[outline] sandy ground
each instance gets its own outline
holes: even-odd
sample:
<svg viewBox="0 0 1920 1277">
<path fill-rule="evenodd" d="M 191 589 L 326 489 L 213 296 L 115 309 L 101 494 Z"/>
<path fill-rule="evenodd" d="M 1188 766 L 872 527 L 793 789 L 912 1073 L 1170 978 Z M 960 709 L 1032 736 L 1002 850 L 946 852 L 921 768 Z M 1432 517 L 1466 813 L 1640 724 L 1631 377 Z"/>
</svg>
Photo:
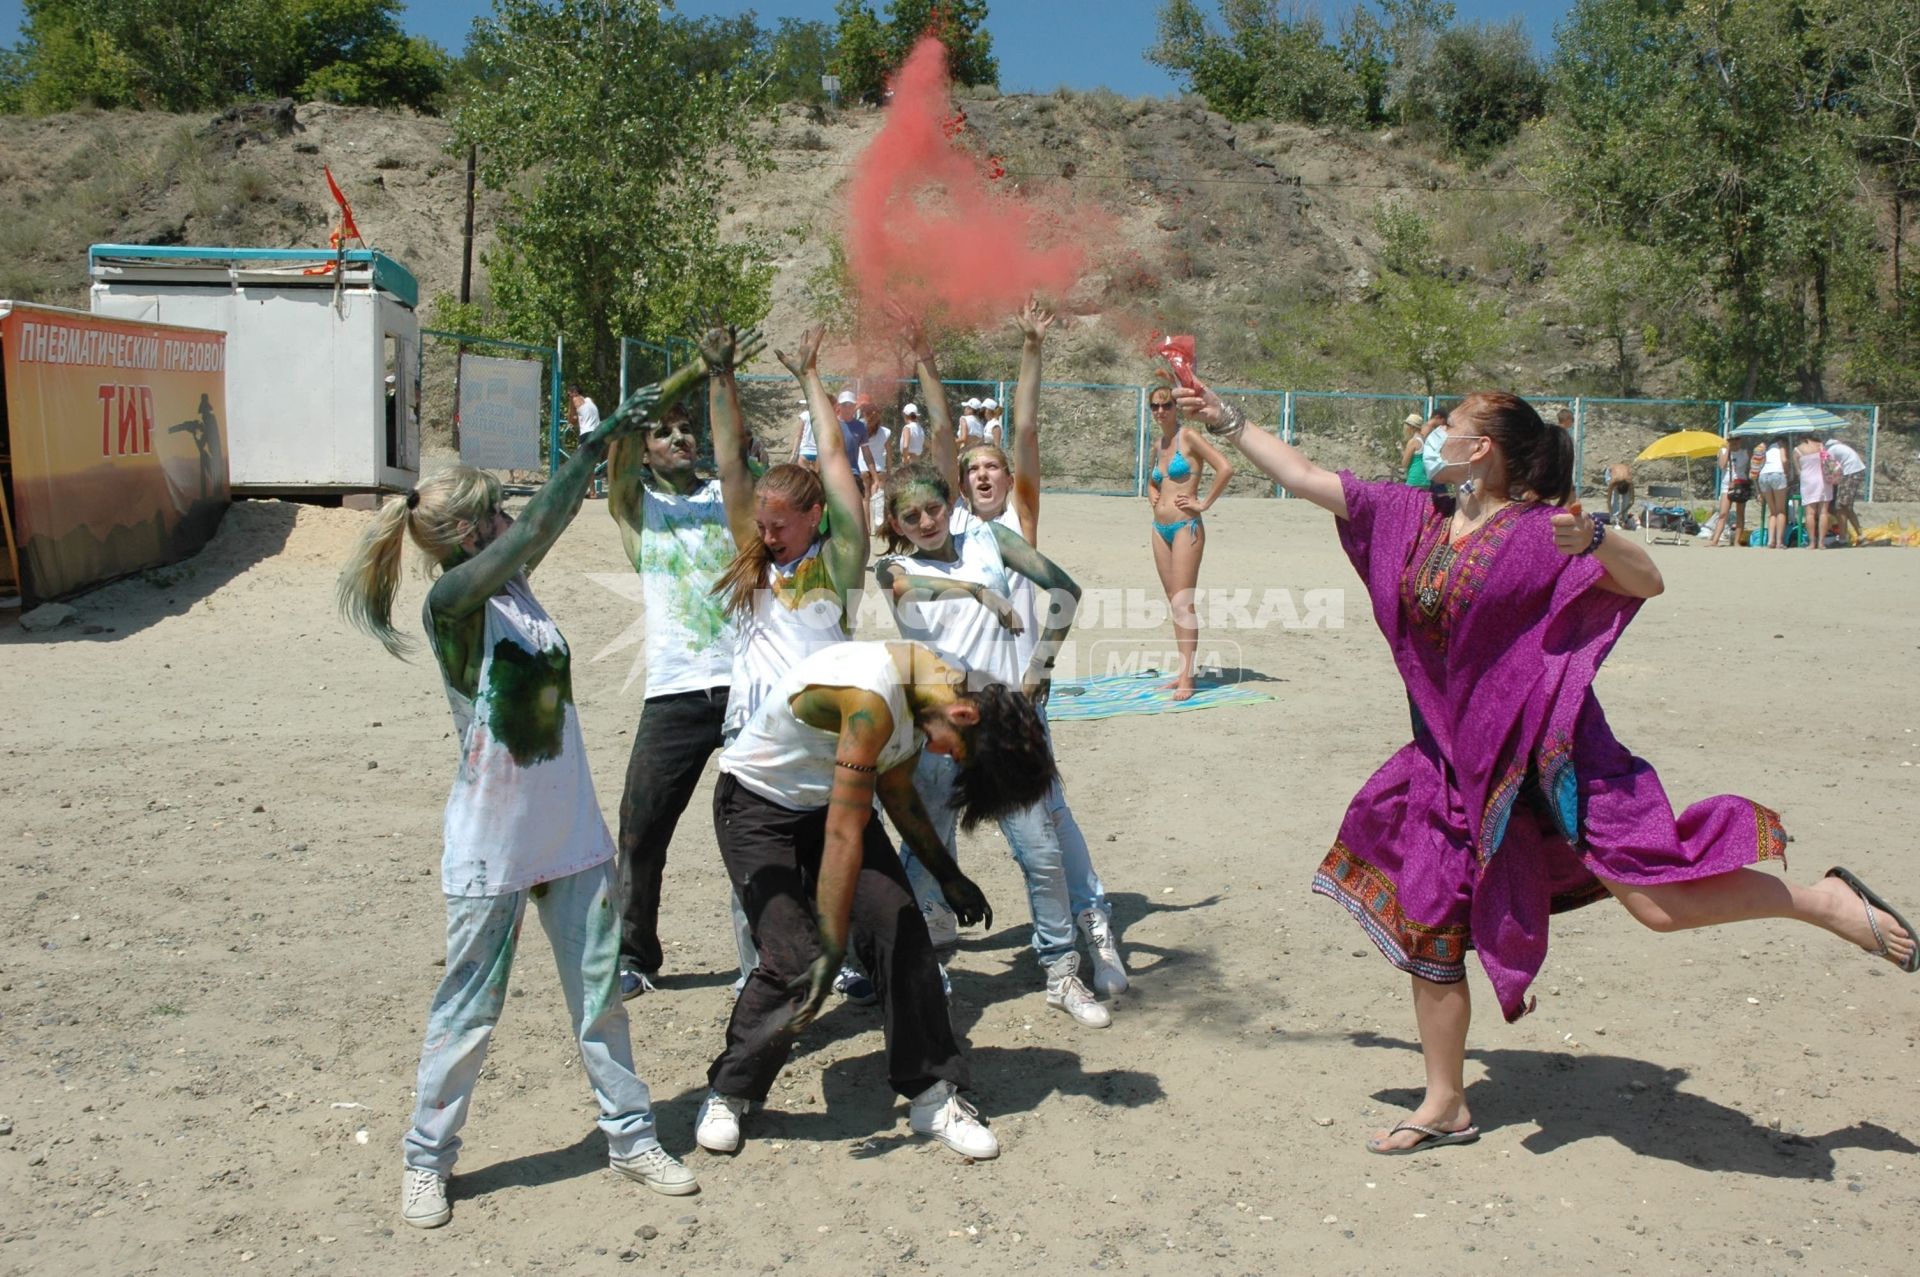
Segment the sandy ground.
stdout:
<svg viewBox="0 0 1920 1277">
<path fill-rule="evenodd" d="M 1245 499 L 1215 510 L 1203 585 L 1260 590 L 1345 590 L 1335 628 L 1216 631 L 1276 700 L 1249 707 L 1061 725 L 1057 734 L 1074 804 L 1109 885 L 1136 981 L 1107 1032 L 1082 1030 L 1042 1004 L 1016 870 L 995 835 L 972 839 L 963 855 L 998 908 L 997 930 L 970 938 L 955 968 L 956 1013 L 1004 1157 L 975 1166 L 912 1136 L 880 1070 L 878 1013 L 837 1004 L 808 1037 L 736 1159 L 692 1153 L 703 1194 L 668 1200 L 609 1174 L 543 942 L 532 928 L 467 1133 L 450 1227 L 419 1233 L 397 1219 L 400 1155 L 426 1002 L 440 973 L 439 816 L 455 759 L 445 702 L 429 666 L 392 661 L 333 616 L 332 577 L 364 515 L 267 503 L 241 505 L 198 560 L 86 596 L 78 623 L 36 636 L 1 618 L 0 869 L 0 1273 L 507 1272 L 1045 1272 L 1250 1273 L 1407 1270 L 1863 1273 L 1896 1264 L 1920 1207 L 1920 1113 L 1915 1100 L 1920 984 L 1816 931 L 1781 922 L 1662 938 L 1604 904 L 1558 920 L 1534 1016 L 1504 1026 L 1479 975 L 1469 1101 L 1488 1135 L 1477 1145 L 1392 1161 L 1367 1154 L 1363 1135 L 1414 1101 L 1421 1078 L 1405 984 L 1342 911 L 1306 891 L 1349 794 L 1406 735 L 1403 696 L 1326 518 L 1301 504 Z M 1656 546 L 1670 591 L 1646 608 L 1601 677 L 1610 717 L 1682 801 L 1734 788 L 1784 811 L 1797 876 L 1845 862 L 1918 918 L 1920 554 L 1890 549 L 1821 555 L 1712 552 Z M 634 1043 L 669 1148 L 683 1154 L 729 1004 L 732 952 L 703 784 L 668 867 L 666 988 L 630 1005 Z M 604 810 L 613 815 L 641 693 L 629 648 L 595 659 L 635 621 L 615 532 L 592 502 L 535 580 L 576 650 L 575 686 Z M 1141 503 L 1055 496 L 1045 507 L 1044 545 L 1090 587 L 1156 597 Z M 1088 633 L 1125 654 L 1167 637 L 1128 630 L 1123 606 Z M 415 616 L 421 583 L 411 578 L 397 615 Z"/>
</svg>

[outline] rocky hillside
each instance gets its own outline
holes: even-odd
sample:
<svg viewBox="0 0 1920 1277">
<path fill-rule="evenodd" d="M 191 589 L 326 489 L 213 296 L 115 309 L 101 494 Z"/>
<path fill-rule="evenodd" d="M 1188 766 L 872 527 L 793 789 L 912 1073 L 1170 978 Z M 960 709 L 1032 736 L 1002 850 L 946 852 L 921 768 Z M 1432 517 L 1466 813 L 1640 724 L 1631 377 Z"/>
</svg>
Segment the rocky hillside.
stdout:
<svg viewBox="0 0 1920 1277">
<path fill-rule="evenodd" d="M 1147 373 L 1140 342 L 1150 328 L 1196 333 L 1204 372 L 1218 385 L 1269 386 L 1297 333 L 1283 322 L 1294 309 L 1323 298 L 1357 299 L 1381 266 L 1377 213 L 1385 202 L 1420 211 L 1450 276 L 1529 323 L 1484 377 L 1540 397 L 1606 393 L 1609 352 L 1570 318 L 1549 267 L 1567 239 L 1549 203 L 1507 163 L 1468 173 L 1392 136 L 1269 124 L 1236 125 L 1189 103 L 1066 93 L 967 100 L 968 128 L 1024 188 L 1056 187 L 1112 217 L 1098 265 L 1066 305 L 1072 316 L 1049 349 L 1048 378 L 1071 382 L 1137 384 Z M 98 241 L 286 246 L 324 244 L 332 213 L 320 169 L 329 164 L 353 201 L 362 232 L 415 271 L 425 300 L 457 292 L 464 171 L 445 120 L 321 104 L 246 107 L 215 118 L 101 112 L 39 119 L 0 116 L 0 176 L 11 210 L 0 222 L 0 295 L 85 307 L 87 244 Z M 811 112 L 795 106 L 771 126 L 776 171 L 738 184 L 732 225 L 768 233 L 780 253 L 769 332 L 791 332 L 816 313 L 830 270 L 840 192 L 881 118 L 872 111 Z M 1078 390 L 1050 394 L 1049 478 L 1070 487 L 1131 487 L 1134 401 L 1121 392 Z M 1296 425 L 1331 460 L 1380 472 L 1404 406 L 1382 401 L 1301 403 Z M 1636 441 L 1683 422 L 1644 410 L 1593 416 L 1588 465 L 1637 450 Z M 1016 345 L 1010 331 L 983 333 L 954 351 L 950 373 L 992 379 L 1011 376 Z M 757 426 L 778 440 L 791 396 L 774 382 L 753 396 Z M 477 218 L 481 250 L 488 244 L 500 200 L 482 191 Z M 1641 371 L 1641 394 L 1669 392 L 1670 379 L 1656 362 Z M 1409 384 L 1312 388 L 1408 391 Z M 1277 398 L 1262 415 L 1277 421 Z"/>
</svg>

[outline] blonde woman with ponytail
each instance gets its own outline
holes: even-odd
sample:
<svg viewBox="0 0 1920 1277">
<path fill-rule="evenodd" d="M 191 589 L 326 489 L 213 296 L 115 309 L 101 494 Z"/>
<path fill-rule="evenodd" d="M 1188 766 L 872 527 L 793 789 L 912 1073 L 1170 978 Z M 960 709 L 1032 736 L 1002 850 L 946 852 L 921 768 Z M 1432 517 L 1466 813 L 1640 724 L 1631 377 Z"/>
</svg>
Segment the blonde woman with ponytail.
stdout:
<svg viewBox="0 0 1920 1277">
<path fill-rule="evenodd" d="M 435 474 L 379 511 L 338 579 L 342 615 L 399 656 L 410 647 L 391 623 L 404 540 L 411 539 L 438 574 L 425 599 L 423 621 L 460 737 L 460 766 L 445 811 L 442 868 L 448 943 L 445 973 L 429 1010 L 412 1127 L 405 1138 L 402 1219 L 413 1227 L 436 1228 L 451 1219 L 447 1190 L 471 1096 L 501 1011 L 525 907 L 533 900 L 549 938 L 581 1056 L 598 1102 L 612 1169 L 670 1196 L 694 1193 L 698 1182 L 657 1142 L 647 1086 L 634 1073 L 627 1018 L 617 985 L 619 935 L 612 869 L 615 850 L 593 790 L 573 701 L 567 643 L 528 587 L 525 575 L 569 525 L 607 448 L 705 372 L 697 365 L 666 383 L 636 391 L 602 427 L 590 433 L 514 522 L 502 511 L 497 479 L 464 465 Z"/>
</svg>

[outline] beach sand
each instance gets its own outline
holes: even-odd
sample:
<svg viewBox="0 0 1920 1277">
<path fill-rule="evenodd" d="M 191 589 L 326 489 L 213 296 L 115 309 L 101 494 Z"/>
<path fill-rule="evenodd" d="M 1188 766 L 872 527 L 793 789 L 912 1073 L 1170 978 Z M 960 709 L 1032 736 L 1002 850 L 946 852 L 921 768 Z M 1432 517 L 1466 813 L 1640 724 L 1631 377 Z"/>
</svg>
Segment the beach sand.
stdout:
<svg viewBox="0 0 1920 1277">
<path fill-rule="evenodd" d="M 997 908 L 994 931 L 969 934 L 954 968 L 955 1018 L 971 1047 L 975 1100 L 1004 1144 L 999 1161 L 972 1165 L 912 1134 L 881 1070 L 878 1010 L 830 1002 L 732 1159 L 692 1150 L 693 1120 L 728 1012 L 733 953 L 708 805 L 711 770 L 681 825 L 666 876 L 664 989 L 628 1004 L 639 1071 L 652 1086 L 663 1142 L 701 1175 L 699 1197 L 668 1200 L 609 1173 L 543 936 L 529 918 L 509 1004 L 472 1109 L 448 1228 L 419 1233 L 397 1218 L 401 1157 L 425 1012 L 444 954 L 438 830 L 456 756 L 445 699 L 430 664 L 397 662 L 335 617 L 333 577 L 367 514 L 266 502 L 239 504 L 199 558 L 83 596 L 75 623 L 36 636 L 0 618 L 7 711 L 0 719 L 0 1114 L 0 1274 L 313 1272 L 738 1273 L 1588 1271 L 1842 1273 L 1897 1268 L 1920 1207 L 1920 983 L 1816 930 L 1782 921 L 1657 937 L 1608 902 L 1556 919 L 1536 1013 L 1507 1026 L 1471 963 L 1478 1012 L 1467 1069 L 1480 1142 L 1392 1160 L 1367 1154 L 1363 1139 L 1417 1100 L 1422 1077 L 1406 985 L 1340 908 L 1307 892 L 1350 794 L 1408 734 L 1405 697 L 1326 516 L 1301 503 L 1236 498 L 1210 512 L 1203 588 L 1239 591 L 1268 627 L 1210 630 L 1207 641 L 1275 700 L 1201 712 L 1058 725 L 1069 796 L 1106 880 L 1135 982 L 1102 1032 L 1045 1008 L 1017 871 L 995 832 L 968 838 L 962 858 Z M 1736 790 L 1783 812 L 1797 878 L 1844 863 L 1920 921 L 1920 552 L 1711 552 L 1696 544 L 1653 547 L 1669 590 L 1646 606 L 1603 671 L 1598 689 L 1620 737 L 1655 764 L 1676 802 Z M 590 502 L 533 580 L 575 651 L 574 686 L 603 811 L 614 814 L 644 682 L 633 677 L 640 606 L 604 503 Z M 1079 674 L 1170 646 L 1166 624 L 1142 632 L 1158 600 L 1144 502 L 1050 495 L 1040 543 L 1102 601 L 1074 654 Z M 394 615 L 412 633 L 423 586 L 411 573 Z M 1326 627 L 1278 625 L 1319 602 Z"/>
</svg>

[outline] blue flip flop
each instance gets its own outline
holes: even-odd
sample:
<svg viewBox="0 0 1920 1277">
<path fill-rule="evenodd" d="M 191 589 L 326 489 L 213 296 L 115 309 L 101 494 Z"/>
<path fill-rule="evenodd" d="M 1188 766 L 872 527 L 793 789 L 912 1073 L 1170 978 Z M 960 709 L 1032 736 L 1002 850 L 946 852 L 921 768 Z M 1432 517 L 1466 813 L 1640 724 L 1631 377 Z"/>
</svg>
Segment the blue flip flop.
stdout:
<svg viewBox="0 0 1920 1277">
<path fill-rule="evenodd" d="M 1417 1132 L 1422 1138 L 1408 1147 L 1382 1147 L 1370 1139 L 1367 1144 L 1368 1151 L 1381 1155 L 1405 1155 L 1443 1146 L 1467 1144 L 1476 1141 L 1481 1136 L 1477 1126 L 1472 1125 L 1453 1131 L 1448 1131 L 1403 1120 L 1388 1133 L 1388 1138 L 1402 1131 Z"/>
<path fill-rule="evenodd" d="M 1897 911 L 1876 893 L 1845 868 L 1837 866 L 1828 871 L 1827 877 L 1837 878 L 1860 897 L 1866 907 L 1868 925 L 1878 946 L 1877 955 L 1893 963 L 1906 974 L 1920 972 L 1920 933 Z M 1895 959 L 1874 916 L 1875 908 L 1887 914 L 1917 941 L 1914 950 L 1904 962 Z"/>
</svg>

